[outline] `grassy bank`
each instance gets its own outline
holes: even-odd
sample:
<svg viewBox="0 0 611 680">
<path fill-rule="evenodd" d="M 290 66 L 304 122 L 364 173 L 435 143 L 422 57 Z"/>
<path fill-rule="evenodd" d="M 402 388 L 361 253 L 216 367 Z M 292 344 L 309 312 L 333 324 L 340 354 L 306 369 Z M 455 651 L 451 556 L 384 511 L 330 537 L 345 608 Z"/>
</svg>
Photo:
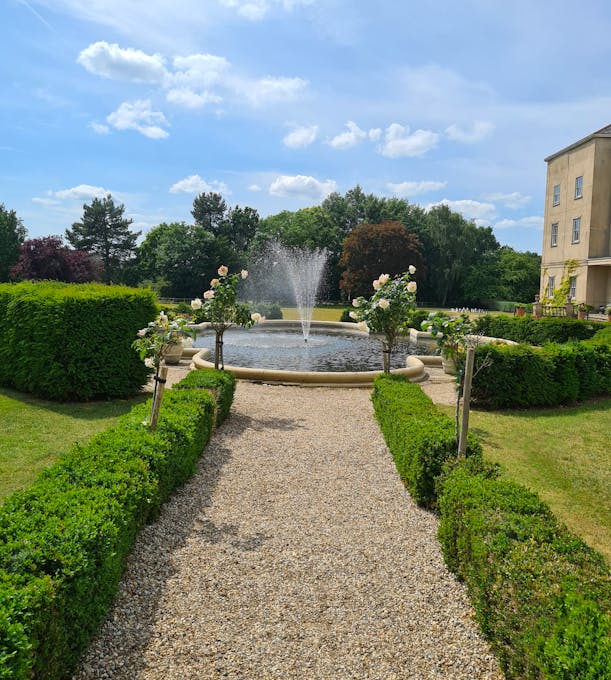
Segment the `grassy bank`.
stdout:
<svg viewBox="0 0 611 680">
<path fill-rule="evenodd" d="M 13 491 L 28 486 L 44 468 L 50 465 L 76 441 L 84 443 L 95 433 L 114 425 L 120 416 L 128 412 L 135 404 L 145 400 L 145 395 L 133 399 L 83 403 L 57 403 L 35 398 L 10 389 L 0 388 L 0 472 L 0 502 Z"/>
<path fill-rule="evenodd" d="M 611 469 L 609 453 L 609 433 L 611 429 L 611 398 L 572 407 L 519 411 L 485 412 L 475 411 L 471 413 L 470 426 L 483 443 L 485 458 L 502 465 L 507 477 L 521 483 L 535 491 L 548 503 L 559 519 L 607 558 L 611 563 Z"/>
</svg>

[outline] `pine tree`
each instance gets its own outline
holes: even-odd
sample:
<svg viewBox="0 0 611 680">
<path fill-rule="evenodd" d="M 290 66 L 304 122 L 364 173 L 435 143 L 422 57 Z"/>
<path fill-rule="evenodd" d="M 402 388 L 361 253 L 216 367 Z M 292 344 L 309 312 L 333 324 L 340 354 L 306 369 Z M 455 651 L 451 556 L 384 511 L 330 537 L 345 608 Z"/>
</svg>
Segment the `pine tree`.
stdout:
<svg viewBox="0 0 611 680">
<path fill-rule="evenodd" d="M 105 199 L 94 198 L 91 205 L 84 204 L 82 221 L 73 223 L 72 229 L 66 229 L 66 238 L 73 247 L 99 257 L 104 267 L 104 282 L 109 283 L 113 281 L 121 280 L 122 266 L 133 255 L 140 232 L 130 232 L 129 227 L 134 220 L 123 218 L 125 208 L 123 204 L 116 206 L 112 197 L 109 193 Z"/>
</svg>

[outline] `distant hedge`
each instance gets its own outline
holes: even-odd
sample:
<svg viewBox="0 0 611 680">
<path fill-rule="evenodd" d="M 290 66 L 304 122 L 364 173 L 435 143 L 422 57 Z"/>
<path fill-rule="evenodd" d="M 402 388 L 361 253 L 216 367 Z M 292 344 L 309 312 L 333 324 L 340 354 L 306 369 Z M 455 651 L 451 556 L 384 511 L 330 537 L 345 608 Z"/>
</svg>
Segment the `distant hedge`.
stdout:
<svg viewBox="0 0 611 680">
<path fill-rule="evenodd" d="M 57 282 L 0 284 L 0 384 L 52 400 L 69 401 L 84 401 L 94 399 L 124 397 L 134 393 L 146 383 L 149 372 L 131 346 L 137 331 L 154 318 L 157 310 L 153 293 L 147 290 L 97 284 L 65 284 Z"/>
<path fill-rule="evenodd" d="M 485 345 L 477 348 L 476 359 L 482 361 L 487 358 L 487 367 L 474 376 L 471 395 L 472 402 L 479 407 L 492 409 L 541 406 L 550 406 L 569 403 L 611 393 L 611 327 L 601 329 L 591 340 L 561 344 L 551 343 L 539 348 L 523 344 L 515 346 L 501 345 Z"/>
<path fill-rule="evenodd" d="M 453 420 L 438 411 L 428 396 L 416 385 L 399 376 L 381 375 L 374 382 L 372 396 L 375 415 L 387 445 L 392 454 L 399 474 L 416 502 L 424 507 L 435 507 L 437 503 L 436 482 L 446 463 L 456 460 L 457 451 Z M 482 449 L 476 438 L 470 435 L 467 442 L 467 456 L 481 459 Z"/>
<path fill-rule="evenodd" d="M 113 428 L 96 436 L 86 446 L 76 446 L 56 464 L 43 473 L 27 490 L 12 494 L 0 508 L 0 677 L 18 680 L 69 678 L 80 656 L 105 615 L 115 595 L 128 553 L 140 527 L 157 514 L 161 505 L 174 490 L 193 474 L 196 464 L 213 430 L 215 408 L 214 397 L 205 389 L 182 389 L 165 391 L 157 429 L 151 433 L 143 423 L 150 414 L 150 403 L 138 405 Z M 218 385 L 217 394 L 229 394 L 225 387 L 230 383 L 216 376 L 208 377 L 209 386 Z"/>
<path fill-rule="evenodd" d="M 485 315 L 477 319 L 475 330 L 477 334 L 510 340 L 520 343 L 526 343 L 532 345 L 542 345 L 549 342 L 564 343 L 569 341 L 589 339 L 597 332 L 606 326 L 604 322 L 582 321 L 569 317 L 547 317 L 540 319 L 526 316 L 522 317 L 515 317 L 500 315 Z"/>
</svg>

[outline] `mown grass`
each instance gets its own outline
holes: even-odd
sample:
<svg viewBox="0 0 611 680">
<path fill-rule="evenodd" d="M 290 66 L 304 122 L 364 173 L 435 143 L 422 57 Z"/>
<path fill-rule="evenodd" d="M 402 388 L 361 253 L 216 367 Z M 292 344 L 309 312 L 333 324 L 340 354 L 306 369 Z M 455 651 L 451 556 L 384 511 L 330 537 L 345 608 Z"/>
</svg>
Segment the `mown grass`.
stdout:
<svg viewBox="0 0 611 680">
<path fill-rule="evenodd" d="M 349 307 L 345 306 L 331 306 L 327 307 L 321 306 L 314 307 L 312 319 L 318 321 L 339 321 L 343 311 Z M 283 319 L 291 321 L 295 320 L 299 320 L 299 315 L 297 307 L 282 307 Z"/>
<path fill-rule="evenodd" d="M 501 464 L 507 477 L 519 482 L 538 493 L 550 506 L 558 518 L 590 545 L 600 551 L 611 563 L 611 399 L 604 399 L 577 406 L 523 411 L 484 412 L 471 411 L 470 427 L 479 437 L 484 447 L 485 456 L 491 461 Z"/>
<path fill-rule="evenodd" d="M 146 395 L 140 395 L 132 399 L 82 403 L 57 403 L 35 398 L 10 389 L 0 388 L 0 502 L 13 491 L 26 487 L 47 467 L 54 462 L 76 442 L 84 443 L 95 433 L 115 424 L 119 417 L 127 412 L 136 404 L 146 399 Z"/>
</svg>

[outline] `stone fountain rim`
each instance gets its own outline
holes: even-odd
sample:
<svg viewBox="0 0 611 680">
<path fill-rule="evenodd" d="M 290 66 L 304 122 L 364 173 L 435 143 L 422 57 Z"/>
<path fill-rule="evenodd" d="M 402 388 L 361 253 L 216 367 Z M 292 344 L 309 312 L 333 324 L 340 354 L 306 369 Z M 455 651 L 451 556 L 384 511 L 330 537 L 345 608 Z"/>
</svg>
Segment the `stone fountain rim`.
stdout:
<svg viewBox="0 0 611 680">
<path fill-rule="evenodd" d="M 239 379 L 249 381 L 276 384 L 324 387 L 370 387 L 375 378 L 383 373 L 380 371 L 323 372 L 249 368 L 225 364 L 225 370 L 232 372 Z M 401 375 L 413 382 L 420 382 L 427 379 L 428 375 L 425 371 L 425 365 L 441 365 L 441 357 L 433 356 L 407 356 L 406 367 L 392 370 L 392 375 Z M 347 322 L 311 321 L 311 328 L 342 331 L 354 335 L 367 336 L 368 334 L 355 328 L 355 324 Z M 202 349 L 193 356 L 191 368 L 201 370 L 214 368 L 214 363 L 207 360 L 210 355 L 210 350 Z M 301 321 L 271 320 L 265 322 L 264 327 L 283 328 L 300 328 Z M 197 330 L 206 330 L 211 326 L 208 322 L 192 326 Z"/>
</svg>

